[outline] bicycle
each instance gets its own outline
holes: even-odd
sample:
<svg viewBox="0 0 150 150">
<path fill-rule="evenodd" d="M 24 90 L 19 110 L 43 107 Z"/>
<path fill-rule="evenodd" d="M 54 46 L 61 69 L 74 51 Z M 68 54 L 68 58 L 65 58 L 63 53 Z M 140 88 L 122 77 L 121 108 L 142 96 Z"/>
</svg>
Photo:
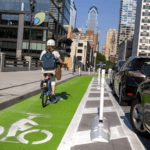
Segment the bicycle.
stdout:
<svg viewBox="0 0 150 150">
<path fill-rule="evenodd" d="M 53 104 L 57 102 L 52 102 L 52 98 L 50 97 L 52 97 L 51 90 L 51 82 L 50 78 L 49 78 L 45 80 L 45 84 L 42 85 L 45 85 L 41 88 L 43 88 L 42 93 L 43 94 L 42 99 L 42 106 L 45 107 L 49 104 Z M 66 66 L 68 65 L 64 64 L 57 63 L 57 69 L 60 69 L 61 72 L 61 68 L 64 67 L 68 67 Z M 60 80 L 61 78 L 61 74 L 59 79 L 58 77 L 57 80 Z M 49 101 L 49 102 L 46 101 L 50 100 Z M 49 73 L 48 76 L 50 75 Z"/>
<path fill-rule="evenodd" d="M 50 78 L 49 78 L 45 80 L 45 83 L 42 89 L 42 96 L 43 94 L 42 99 L 42 106 L 45 107 L 48 105 L 47 101 L 49 100 L 50 101 L 49 105 L 51 103 L 52 104 L 53 103 L 51 97 L 52 96 L 51 93 L 51 82 Z"/>
</svg>

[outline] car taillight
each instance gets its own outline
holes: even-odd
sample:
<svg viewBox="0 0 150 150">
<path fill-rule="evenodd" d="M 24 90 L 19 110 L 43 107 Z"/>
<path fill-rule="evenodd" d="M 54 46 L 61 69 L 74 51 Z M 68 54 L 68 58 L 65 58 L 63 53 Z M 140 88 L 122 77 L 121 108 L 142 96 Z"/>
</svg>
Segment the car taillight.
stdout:
<svg viewBox="0 0 150 150">
<path fill-rule="evenodd" d="M 132 96 L 133 94 L 134 93 L 129 93 L 126 95 Z"/>
<path fill-rule="evenodd" d="M 140 73 L 136 73 L 132 71 L 130 71 L 126 74 L 129 76 L 133 76 L 138 77 L 144 76 Z"/>
</svg>

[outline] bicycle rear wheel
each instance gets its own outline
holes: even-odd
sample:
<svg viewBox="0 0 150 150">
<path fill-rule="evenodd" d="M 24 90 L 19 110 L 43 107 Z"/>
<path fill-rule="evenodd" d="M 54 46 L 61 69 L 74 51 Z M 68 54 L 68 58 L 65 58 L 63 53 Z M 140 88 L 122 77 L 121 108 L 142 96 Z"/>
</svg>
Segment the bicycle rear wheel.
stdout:
<svg viewBox="0 0 150 150">
<path fill-rule="evenodd" d="M 48 96 L 46 94 L 47 88 L 44 88 L 43 91 L 44 95 L 43 93 L 42 102 L 42 106 L 44 107 L 48 106 L 47 105 Z"/>
</svg>

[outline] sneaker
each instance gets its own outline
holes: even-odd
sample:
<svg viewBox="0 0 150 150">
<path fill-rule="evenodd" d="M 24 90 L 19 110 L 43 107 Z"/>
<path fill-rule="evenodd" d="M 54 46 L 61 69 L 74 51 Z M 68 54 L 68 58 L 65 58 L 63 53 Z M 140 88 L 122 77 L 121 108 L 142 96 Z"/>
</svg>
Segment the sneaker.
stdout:
<svg viewBox="0 0 150 150">
<path fill-rule="evenodd" d="M 55 103 L 57 101 L 54 94 L 53 96 L 52 94 L 52 99 L 51 97 L 52 101 L 53 102 Z"/>
</svg>

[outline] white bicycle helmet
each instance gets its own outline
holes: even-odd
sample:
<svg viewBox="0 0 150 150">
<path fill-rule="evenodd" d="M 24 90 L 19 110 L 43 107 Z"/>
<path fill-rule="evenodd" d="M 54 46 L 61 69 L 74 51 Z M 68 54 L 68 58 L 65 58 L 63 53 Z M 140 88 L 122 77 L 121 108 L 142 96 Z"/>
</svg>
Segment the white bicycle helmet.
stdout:
<svg viewBox="0 0 150 150">
<path fill-rule="evenodd" d="M 47 46 L 55 46 L 55 41 L 52 39 L 51 39 L 47 41 Z"/>
</svg>

